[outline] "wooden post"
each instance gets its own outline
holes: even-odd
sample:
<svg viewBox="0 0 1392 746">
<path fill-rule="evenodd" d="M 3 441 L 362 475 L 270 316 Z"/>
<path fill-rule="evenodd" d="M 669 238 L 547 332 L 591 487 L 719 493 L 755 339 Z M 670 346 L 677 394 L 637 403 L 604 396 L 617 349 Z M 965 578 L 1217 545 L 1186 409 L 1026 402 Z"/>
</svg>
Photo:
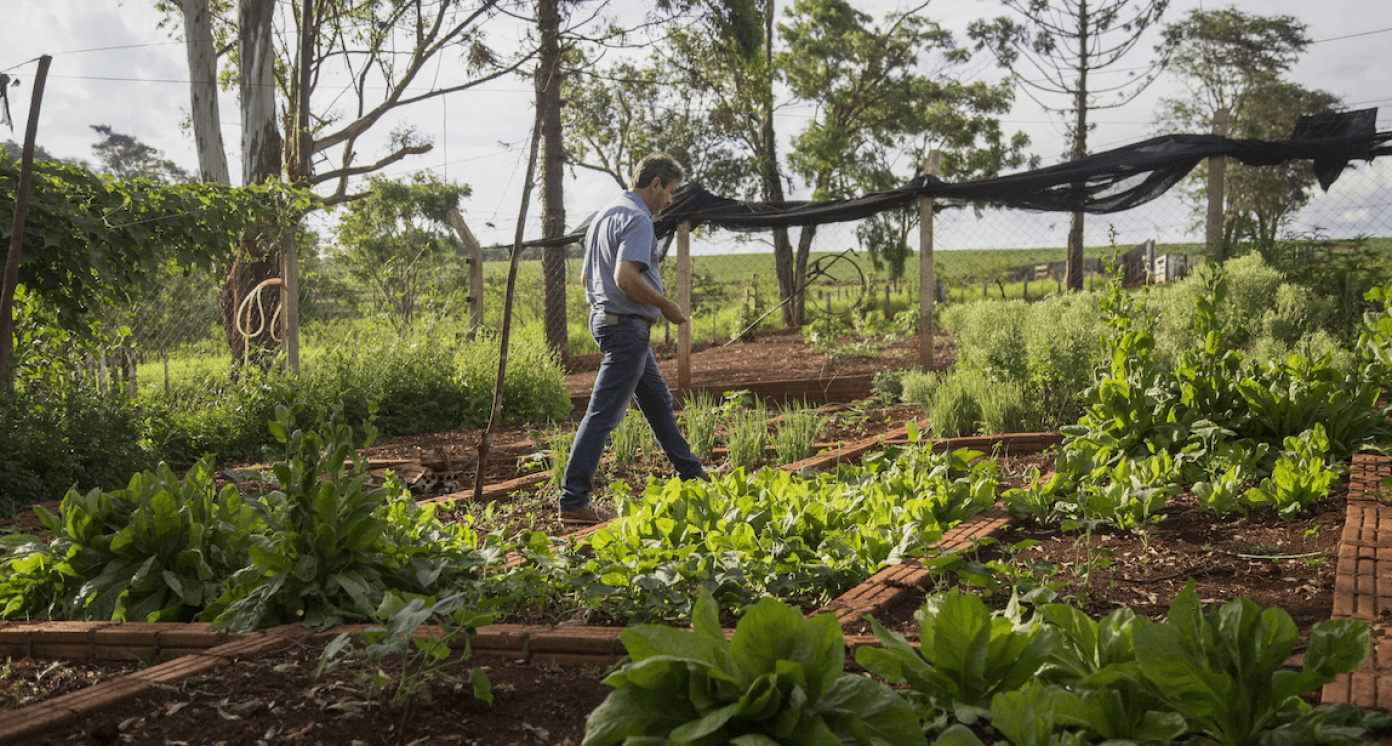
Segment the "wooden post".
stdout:
<svg viewBox="0 0 1392 746">
<path fill-rule="evenodd" d="M 123 376 L 127 385 L 127 392 L 128 398 L 133 400 L 138 398 L 138 369 L 136 355 L 136 351 L 134 347 L 123 348 Z"/>
<path fill-rule="evenodd" d="M 1224 185 L 1226 162 L 1225 156 L 1218 155 L 1209 158 L 1209 163 L 1207 193 L 1206 240 L 1208 254 L 1215 262 L 1220 262 L 1224 259 L 1223 234 L 1224 208 Z M 1227 136 L 1229 113 L 1225 107 L 1215 112 L 1213 124 L 1213 135 Z"/>
<path fill-rule="evenodd" d="M 452 226 L 458 234 L 463 245 L 466 257 L 465 261 L 469 268 L 469 294 L 467 299 L 470 309 L 470 325 L 467 339 L 474 340 L 483 323 L 483 304 L 484 286 L 482 247 L 467 226 L 457 208 L 452 208 L 447 216 Z"/>
<path fill-rule="evenodd" d="M 692 279 L 691 275 L 690 238 L 691 225 L 689 221 L 684 221 L 678 226 L 677 247 L 677 303 L 689 318 L 691 314 Z M 679 325 L 678 334 L 678 371 L 677 380 L 678 388 L 684 391 L 691 387 L 691 323 Z"/>
<path fill-rule="evenodd" d="M 933 318 L 935 302 L 933 290 L 936 286 L 934 271 L 933 241 L 934 199 L 930 197 L 923 197 L 919 199 L 920 219 L 919 300 L 920 304 L 919 331 L 919 364 L 925 370 L 932 370 L 934 366 L 934 325 Z M 932 149 L 921 173 L 936 176 L 939 170 L 940 150 Z"/>
<path fill-rule="evenodd" d="M 300 339 L 299 300 L 300 289 L 298 271 L 298 249 L 295 239 L 295 232 L 291 229 L 286 229 L 282 236 L 282 276 L 284 280 L 281 286 L 282 307 L 284 311 L 282 322 L 284 326 L 283 337 L 286 348 L 287 361 L 291 370 L 297 374 L 299 370 Z"/>
<path fill-rule="evenodd" d="M 32 181 L 32 167 L 40 108 L 48 70 L 52 60 L 50 54 L 39 57 L 39 63 L 31 95 L 31 103 L 22 150 L 20 176 L 16 189 L 15 210 L 3 278 L 0 284 L 0 385 L 12 387 L 11 365 L 13 356 L 14 328 L 13 323 L 13 302 L 16 291 L 28 206 L 30 186 Z"/>
</svg>

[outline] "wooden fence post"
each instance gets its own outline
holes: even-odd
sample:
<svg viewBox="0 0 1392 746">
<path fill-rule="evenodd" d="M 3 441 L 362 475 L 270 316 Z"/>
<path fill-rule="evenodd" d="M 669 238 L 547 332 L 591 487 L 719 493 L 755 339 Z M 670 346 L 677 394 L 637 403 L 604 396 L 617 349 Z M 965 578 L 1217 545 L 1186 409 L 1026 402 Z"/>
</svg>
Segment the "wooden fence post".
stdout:
<svg viewBox="0 0 1392 746">
<path fill-rule="evenodd" d="M 457 208 L 452 208 L 446 216 L 459 236 L 464 248 L 466 263 L 469 267 L 469 294 L 467 299 L 470 309 L 470 324 L 467 339 L 474 340 L 483 323 L 483 305 L 484 285 L 482 247 L 467 226 Z"/>
<path fill-rule="evenodd" d="M 1224 184 L 1226 164 L 1225 156 L 1210 156 L 1209 161 L 1207 193 L 1206 237 L 1208 255 L 1215 261 L 1220 262 L 1224 259 L 1223 235 L 1224 209 Z M 1229 112 L 1225 107 L 1215 112 L 1213 124 L 1213 134 L 1223 136 L 1227 135 Z"/>
<path fill-rule="evenodd" d="M 692 285 L 690 247 L 691 222 L 684 221 L 678 226 L 677 255 L 677 303 L 689 318 L 692 314 Z M 691 387 L 691 322 L 678 326 L 678 374 L 677 378 L 678 388 L 684 391 Z"/>
<path fill-rule="evenodd" d="M 299 333 L 300 329 L 299 308 L 300 287 L 298 269 L 298 249 L 295 239 L 295 231 L 286 228 L 282 234 L 282 275 L 284 282 L 281 286 L 282 307 L 284 311 L 282 322 L 284 326 L 283 337 L 286 348 L 287 361 L 291 370 L 298 374 L 300 367 L 300 344 Z"/>
<path fill-rule="evenodd" d="M 933 290 L 936 286 L 934 271 L 933 241 L 934 201 L 933 197 L 923 197 L 919 199 L 920 218 L 919 301 L 920 305 L 919 330 L 919 364 L 925 370 L 932 370 L 934 366 L 934 324 L 933 320 L 935 301 Z M 921 173 L 936 176 L 939 170 L 940 150 L 932 149 Z"/>
</svg>

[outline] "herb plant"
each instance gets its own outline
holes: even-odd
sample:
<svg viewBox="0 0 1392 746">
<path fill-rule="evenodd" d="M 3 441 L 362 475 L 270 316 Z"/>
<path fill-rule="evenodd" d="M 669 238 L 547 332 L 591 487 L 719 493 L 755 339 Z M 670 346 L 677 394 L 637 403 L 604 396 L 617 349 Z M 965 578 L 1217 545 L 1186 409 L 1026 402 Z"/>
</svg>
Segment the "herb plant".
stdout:
<svg viewBox="0 0 1392 746">
<path fill-rule="evenodd" d="M 1225 746 L 1256 743 L 1298 743 L 1287 737 L 1307 727 L 1312 710 L 1300 697 L 1333 681 L 1336 675 L 1354 670 L 1370 652 L 1370 632 L 1362 621 L 1343 619 L 1315 624 L 1300 671 L 1283 668 L 1300 636 L 1288 613 L 1278 608 L 1261 610 L 1249 599 L 1236 599 L 1205 614 L 1191 580 L 1173 602 L 1165 623 L 1142 622 L 1133 635 L 1138 670 L 1159 698 L 1183 715 L 1191 730 Z"/>
<path fill-rule="evenodd" d="M 239 632 L 282 621 L 299 621 L 312 626 L 328 626 L 352 618 L 372 618 L 390 590 L 428 595 L 436 581 L 454 574 L 481 572 L 484 561 L 471 532 L 461 524 L 441 525 L 434 517 L 434 506 L 419 507 L 397 480 L 379 487 L 371 488 L 365 463 L 352 447 L 352 431 L 340 422 L 334 423 L 327 437 L 295 428 L 291 410 L 281 406 L 271 432 L 285 446 L 285 459 L 273 465 L 273 488 L 252 504 L 266 529 L 250 538 L 250 564 L 233 575 L 226 591 L 208 610 L 215 623 Z"/>
<path fill-rule="evenodd" d="M 431 604 L 419 596 L 406 602 L 393 593 L 383 611 L 386 623 L 351 633 L 340 633 L 325 647 L 316 670 L 319 676 L 347 667 L 353 669 L 369 700 L 393 708 L 401 708 L 416 700 L 431 701 L 433 682 L 469 683 L 476 698 L 492 704 L 490 680 L 481 668 L 469 668 L 465 678 L 456 677 L 446 670 L 454 664 L 452 646 L 463 643 L 459 658 L 466 661 L 470 655 L 470 643 L 478 628 L 492 622 L 491 616 L 470 611 L 464 606 L 464 594 L 454 594 Z M 390 658 L 399 658 L 400 671 L 395 680 L 383 669 L 383 662 Z M 419 629 L 426 624 L 435 624 L 434 629 Z"/>
</svg>

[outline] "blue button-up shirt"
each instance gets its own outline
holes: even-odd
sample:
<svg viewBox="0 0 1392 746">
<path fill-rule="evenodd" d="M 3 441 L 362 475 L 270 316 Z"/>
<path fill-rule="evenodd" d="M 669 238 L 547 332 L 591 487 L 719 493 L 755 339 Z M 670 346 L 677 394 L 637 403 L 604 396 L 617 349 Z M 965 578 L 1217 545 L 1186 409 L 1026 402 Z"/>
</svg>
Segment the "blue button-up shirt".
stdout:
<svg viewBox="0 0 1392 746">
<path fill-rule="evenodd" d="M 631 191 L 626 191 L 601 210 L 593 220 L 586 234 L 583 273 L 587 302 L 591 308 L 603 313 L 641 315 L 655 320 L 662 317 L 660 308 L 636 301 L 620 289 L 614 280 L 615 270 L 621 260 L 642 264 L 642 275 L 658 293 L 665 293 L 658 268 L 659 254 L 650 210 L 640 197 Z"/>
</svg>

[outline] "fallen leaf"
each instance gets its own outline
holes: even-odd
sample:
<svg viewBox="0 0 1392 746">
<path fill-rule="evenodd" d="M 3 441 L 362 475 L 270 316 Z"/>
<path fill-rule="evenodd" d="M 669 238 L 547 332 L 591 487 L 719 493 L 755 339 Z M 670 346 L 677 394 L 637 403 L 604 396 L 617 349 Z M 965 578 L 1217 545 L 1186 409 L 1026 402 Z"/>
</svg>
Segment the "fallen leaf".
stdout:
<svg viewBox="0 0 1392 746">
<path fill-rule="evenodd" d="M 171 716 L 188 706 L 190 703 L 186 701 L 173 703 L 169 706 L 164 713 L 166 717 Z"/>
</svg>

